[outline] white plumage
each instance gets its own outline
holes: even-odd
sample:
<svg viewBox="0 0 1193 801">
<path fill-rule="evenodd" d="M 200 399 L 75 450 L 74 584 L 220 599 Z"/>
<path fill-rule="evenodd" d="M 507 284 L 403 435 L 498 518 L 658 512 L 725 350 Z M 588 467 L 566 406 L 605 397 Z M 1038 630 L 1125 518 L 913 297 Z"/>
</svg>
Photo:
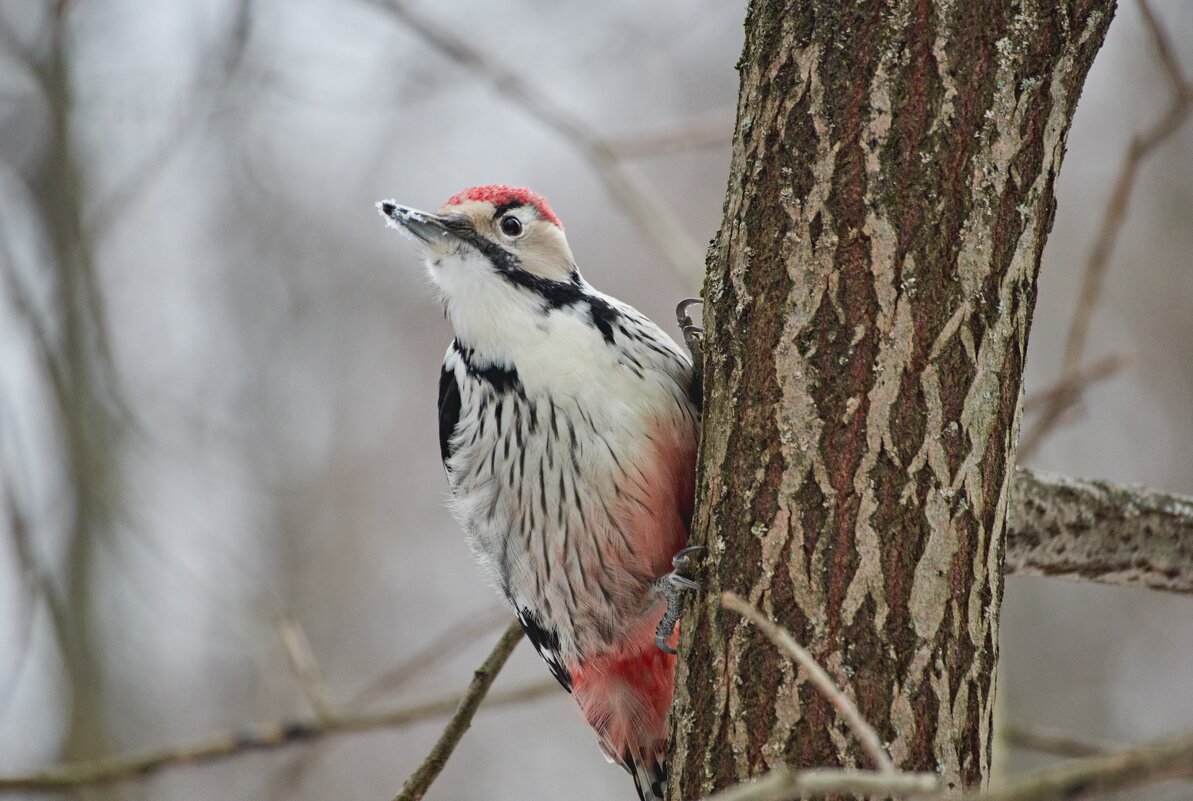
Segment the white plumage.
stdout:
<svg viewBox="0 0 1193 801">
<path fill-rule="evenodd" d="M 668 335 L 633 308 L 593 289 L 579 275 L 557 218 L 537 194 L 507 187 L 480 187 L 458 194 L 435 216 L 384 203 L 383 212 L 424 242 L 429 270 L 455 332 L 441 372 L 439 400 L 441 448 L 456 513 L 482 568 L 512 605 L 527 634 L 562 685 L 574 694 L 607 755 L 629 769 L 642 798 L 661 797 L 665 783 L 663 755 L 675 657 L 656 648 L 655 632 L 667 604 L 655 581 L 669 571 L 672 556 L 686 544 L 691 514 L 698 415 L 692 396 L 692 363 Z"/>
</svg>

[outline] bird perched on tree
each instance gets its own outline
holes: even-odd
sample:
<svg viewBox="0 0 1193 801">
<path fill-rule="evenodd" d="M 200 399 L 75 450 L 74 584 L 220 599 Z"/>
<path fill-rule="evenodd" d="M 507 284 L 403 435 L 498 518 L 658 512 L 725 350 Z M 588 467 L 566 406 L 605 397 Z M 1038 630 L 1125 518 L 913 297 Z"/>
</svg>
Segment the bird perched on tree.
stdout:
<svg viewBox="0 0 1193 801">
<path fill-rule="evenodd" d="M 592 288 L 579 274 L 560 221 L 541 196 L 525 188 L 482 186 L 460 191 L 434 215 L 384 201 L 377 206 L 387 221 L 417 239 L 456 335 L 445 356 L 439 383 L 439 430 L 442 459 L 452 491 L 454 511 L 466 532 L 476 558 L 512 606 L 527 635 L 560 684 L 574 696 L 607 757 L 626 767 L 642 799 L 664 797 L 666 719 L 672 697 L 677 589 L 697 585 L 677 573 L 685 557 L 693 503 L 699 388 L 692 360 L 660 328 L 635 309 Z M 697 355 L 699 331 L 686 320 L 685 339 Z"/>
</svg>

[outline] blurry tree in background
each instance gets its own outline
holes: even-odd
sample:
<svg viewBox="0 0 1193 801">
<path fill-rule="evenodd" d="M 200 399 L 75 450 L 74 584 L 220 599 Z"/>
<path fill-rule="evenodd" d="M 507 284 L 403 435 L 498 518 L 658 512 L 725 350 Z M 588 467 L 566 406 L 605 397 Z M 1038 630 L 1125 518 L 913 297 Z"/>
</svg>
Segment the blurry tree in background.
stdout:
<svg viewBox="0 0 1193 801">
<path fill-rule="evenodd" d="M 560 210 L 586 278 L 662 322 L 697 281 L 701 246 L 718 227 L 728 165 L 743 5 L 707 2 L 506 4 L 398 2 L 37 3 L 0 1 L 0 651 L 0 790 L 53 787 L 84 798 L 388 798 L 422 759 L 505 617 L 475 571 L 448 512 L 432 423 L 437 365 L 448 336 L 409 253 L 396 250 L 371 209 L 381 196 L 429 207 L 466 184 L 532 184 Z M 1033 466 L 1193 494 L 1193 321 L 1190 317 L 1193 187 L 1187 54 L 1193 51 L 1193 20 L 1183 0 L 1155 1 L 1155 17 L 1134 2 L 1123 5 L 1091 73 L 1072 130 L 1027 361 L 1024 431 Z M 1016 771 L 1046 758 L 1038 750 L 1089 751 L 1092 747 L 1039 732 L 1040 725 L 1106 743 L 1139 741 L 1189 726 L 1193 625 L 1188 596 L 1012 577 L 1006 586 L 999 686 L 1010 765 Z M 590 733 L 527 648 L 518 651 L 428 798 L 624 798 L 626 777 L 595 759 Z M 1119 491 L 1070 484 L 1075 520 L 1097 527 L 1082 505 L 1095 494 L 1121 510 Z M 1179 499 L 1158 499 L 1117 519 L 1169 522 L 1182 513 Z M 1019 568 L 1048 572 L 1048 542 Z M 75 768 L 38 775 L 39 766 L 82 760 Z M 1133 578 L 1130 553 L 1109 580 Z M 224 756 L 223 769 L 179 766 Z"/>
</svg>

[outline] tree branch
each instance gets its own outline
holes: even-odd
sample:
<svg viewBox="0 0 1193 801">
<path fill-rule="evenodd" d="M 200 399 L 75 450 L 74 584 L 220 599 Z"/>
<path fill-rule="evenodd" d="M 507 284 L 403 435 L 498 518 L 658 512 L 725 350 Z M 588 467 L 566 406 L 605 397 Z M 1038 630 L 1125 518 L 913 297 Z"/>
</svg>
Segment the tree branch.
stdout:
<svg viewBox="0 0 1193 801">
<path fill-rule="evenodd" d="M 441 736 L 424 761 L 404 785 L 400 793 L 395 797 L 395 801 L 419 801 L 439 774 L 466 730 L 470 727 L 471 721 L 496 676 L 523 637 L 523 631 L 519 622 L 512 622 L 484 663 L 476 670 L 472 681 L 466 693 L 460 700 L 455 712 Z"/>
<path fill-rule="evenodd" d="M 375 679 L 350 699 L 341 709 L 346 713 L 355 712 L 377 701 L 400 687 L 421 673 L 445 661 L 502 622 L 508 622 L 509 612 L 507 605 L 499 605 L 472 612 L 434 638 L 429 644 L 411 654 L 402 662 Z M 297 756 L 278 773 L 270 798 L 276 801 L 291 798 L 306 772 L 317 763 L 331 741 L 326 740 L 319 745 Z M 543 683 L 545 692 L 553 687 L 555 683 Z"/>
<path fill-rule="evenodd" d="M 1044 410 L 1059 400 L 1072 395 L 1080 396 L 1089 390 L 1092 385 L 1114 376 L 1127 367 L 1131 361 L 1124 354 L 1112 354 L 1090 364 L 1068 379 L 1062 379 L 1046 389 L 1034 392 L 1025 398 L 1023 408 L 1025 414 Z"/>
<path fill-rule="evenodd" d="M 424 672 L 441 664 L 461 651 L 479 637 L 486 636 L 509 619 L 509 607 L 503 603 L 472 611 L 447 628 L 422 648 L 408 655 L 405 660 L 374 679 L 349 700 L 347 705 L 349 709 L 358 709 L 380 700 Z"/>
<path fill-rule="evenodd" d="M 138 754 L 77 762 L 23 774 L 0 776 L 0 794 L 32 791 L 49 792 L 67 792 L 79 787 L 101 785 L 146 778 L 168 768 L 209 763 L 257 751 L 272 750 L 342 734 L 362 733 L 400 727 L 442 716 L 459 709 L 466 696 L 453 695 L 406 707 L 329 719 L 303 718 L 258 724 L 191 744 L 160 749 Z M 505 706 L 533 700 L 557 691 L 559 685 L 552 679 L 489 695 L 483 705 L 487 707 Z"/>
<path fill-rule="evenodd" d="M 1070 760 L 1055 766 L 1033 772 L 987 792 L 975 792 L 966 797 L 975 801 L 1072 801 L 1101 794 L 1130 789 L 1177 778 L 1193 778 L 1193 734 L 1188 733 L 1097 756 Z"/>
<path fill-rule="evenodd" d="M 729 147 L 735 120 L 735 108 L 725 108 L 701 114 L 650 130 L 611 136 L 606 139 L 608 145 L 620 158 L 647 158 L 707 147 Z"/>
<path fill-rule="evenodd" d="M 934 773 L 884 773 L 839 769 L 815 769 L 796 772 L 780 766 L 758 779 L 736 785 L 708 796 L 704 801 L 785 801 L 802 797 L 820 797 L 841 795 L 918 797 L 937 793 L 939 786 L 938 779 Z"/>
<path fill-rule="evenodd" d="M 305 631 L 295 619 L 287 614 L 283 614 L 277 621 L 279 632 L 292 670 L 313 710 L 321 721 L 333 717 L 332 709 L 322 672 Z"/>
<path fill-rule="evenodd" d="M 1014 724 L 1006 727 L 999 735 L 1009 747 L 1029 750 L 1069 758 L 1080 758 L 1103 755 L 1112 749 L 1075 738 L 1065 734 L 1033 726 Z"/>
<path fill-rule="evenodd" d="M 1031 773 L 988 791 L 973 791 L 962 796 L 970 801 L 1071 801 L 1181 778 L 1193 778 L 1193 734 L 1184 734 L 1097 756 L 1072 760 Z M 842 794 L 912 797 L 927 795 L 938 801 L 957 798 L 955 793 L 943 792 L 936 775 L 903 773 L 885 774 L 869 771 L 819 769 L 795 772 L 781 766 L 760 777 L 708 796 L 704 801 L 786 801 L 800 797 L 819 797 Z"/>
<path fill-rule="evenodd" d="M 1182 593 L 1193 593 L 1193 498 L 1116 485 L 1106 482 L 1065 478 L 1017 469 L 1008 510 L 1006 562 L 1007 574 L 1052 576 L 1111 584 L 1137 586 Z"/>
</svg>

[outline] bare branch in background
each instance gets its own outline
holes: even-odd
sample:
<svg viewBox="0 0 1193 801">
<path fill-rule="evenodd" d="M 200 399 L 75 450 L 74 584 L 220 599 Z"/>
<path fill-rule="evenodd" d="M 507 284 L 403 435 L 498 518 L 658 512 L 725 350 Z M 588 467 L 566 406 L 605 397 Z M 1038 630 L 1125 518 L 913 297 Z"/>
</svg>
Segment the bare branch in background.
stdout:
<svg viewBox="0 0 1193 801">
<path fill-rule="evenodd" d="M 1093 385 L 1112 377 L 1125 369 L 1131 360 L 1123 354 L 1113 354 L 1097 360 L 1067 380 L 1062 380 L 1048 388 L 1034 393 L 1025 398 L 1023 410 L 1025 414 L 1043 410 L 1049 405 L 1057 402 L 1070 395 L 1080 396 L 1087 392 Z"/>
<path fill-rule="evenodd" d="M 448 628 L 424 647 L 390 670 L 378 677 L 351 699 L 348 707 L 356 708 L 372 702 L 404 685 L 425 671 L 439 665 L 472 644 L 477 637 L 487 633 L 509 619 L 511 613 L 506 605 L 490 607 L 480 612 L 472 613 Z"/>
<path fill-rule="evenodd" d="M 735 122 L 736 109 L 726 108 L 685 119 L 648 131 L 612 136 L 606 140 L 611 150 L 621 158 L 644 158 L 708 147 L 729 147 Z"/>
<path fill-rule="evenodd" d="M 264 750 L 272 750 L 338 735 L 393 729 L 446 715 L 457 709 L 465 697 L 454 695 L 386 711 L 364 713 L 325 720 L 303 718 L 259 724 L 194 743 L 170 747 L 139 754 L 78 762 L 23 774 L 0 775 L 0 793 L 39 791 L 44 792 L 73 792 L 78 788 L 146 778 L 165 769 L 210 763 Z M 489 695 L 481 705 L 487 708 L 517 704 L 537 699 L 557 691 L 558 683 L 551 680 L 527 685 L 517 689 Z"/>
<path fill-rule="evenodd" d="M 47 572 L 37 561 L 28 519 L 15 490 L 18 482 L 16 475 L 0 474 L 0 482 L 7 529 L 12 541 L 12 549 L 23 584 L 18 608 L 19 628 L 13 650 L 18 656 L 12 672 L 0 694 L 0 719 L 16 694 L 26 664 L 30 659 L 30 644 L 40 602 L 44 600 L 57 627 L 63 625 L 64 609 Z M 5 224 L 0 230 L 0 255 L 3 259 L 3 267 L 0 271 L 0 296 L 9 302 L 3 313 L 17 316 L 27 331 L 34 360 L 44 373 L 44 378 L 53 388 L 54 396 L 65 397 L 68 378 L 62 374 L 63 364 L 56 356 L 54 345 L 18 277 L 16 256 L 12 253 L 8 228 Z M 29 463 L 28 455 L 18 446 L 17 413 L 5 403 L 0 409 L 0 421 L 5 421 L 9 452 L 17 463 Z M 14 36 L 9 48 L 16 46 L 15 36 L 0 16 L 0 41 Z M 16 469 L 0 460 L 0 470 Z"/>
<path fill-rule="evenodd" d="M 879 735 L 865 719 L 855 705 L 836 684 L 815 658 L 802 647 L 787 630 L 776 624 L 733 592 L 724 592 L 721 597 L 722 606 L 741 615 L 751 622 L 778 648 L 802 668 L 813 685 L 833 706 L 858 740 L 879 773 L 888 774 L 895 772 L 895 766 L 886 752 Z"/>
<path fill-rule="evenodd" d="M 0 483 L 4 490 L 0 497 L 5 513 L 4 517 L 12 542 L 12 548 L 20 574 L 22 587 L 18 601 L 19 627 L 11 652 L 16 654 L 15 663 L 0 692 L 0 720 L 4 717 L 12 700 L 16 696 L 21 677 L 30 658 L 30 646 L 34 624 L 37 616 L 39 598 L 45 591 L 46 577 L 35 560 L 26 519 L 12 490 L 12 478 L 0 475 Z"/>
<path fill-rule="evenodd" d="M 278 621 L 278 629 L 290 664 L 313 710 L 320 720 L 329 720 L 334 716 L 322 672 L 314 655 L 309 639 L 301 626 L 290 615 L 282 615 Z"/>
<path fill-rule="evenodd" d="M 1193 778 L 1193 735 L 1185 734 L 1105 754 L 1067 761 L 1008 781 L 1005 785 L 986 791 L 972 791 L 961 796 L 968 801 L 1071 801 L 1149 785 L 1173 779 Z M 820 797 L 847 794 L 903 797 L 907 798 L 928 796 L 939 801 L 958 798 L 955 792 L 942 790 L 935 775 L 823 769 L 796 772 L 780 766 L 761 777 L 709 796 L 705 801 L 788 801 L 802 797 Z"/>
<path fill-rule="evenodd" d="M 64 674 L 61 691 L 64 722 L 60 749 L 66 759 L 83 759 L 104 752 L 108 745 L 108 726 L 103 699 L 102 641 L 93 630 L 98 545 L 114 535 L 124 490 L 118 457 L 124 433 L 133 419 L 122 399 L 110 342 L 106 311 L 92 245 L 81 222 L 87 187 L 76 149 L 76 115 L 72 31 L 60 14 L 49 16 L 50 23 L 21 57 L 36 88 L 44 118 L 38 128 L 39 148 L 25 179 L 39 235 L 43 236 L 49 253 L 40 271 L 53 291 L 53 310 L 29 315 L 30 329 L 53 399 L 49 412 L 56 441 L 46 446 L 59 468 L 64 487 L 60 506 L 66 511 L 57 529 L 63 534 L 53 580 L 41 584 Z M 24 290 L 14 278 L 14 298 L 19 302 Z"/>
<path fill-rule="evenodd" d="M 1187 734 L 1161 739 L 1146 744 L 1091 757 L 1070 760 L 1017 778 L 987 792 L 975 792 L 964 796 L 971 801 L 1071 801 L 1149 785 L 1172 779 L 1193 779 L 1193 735 Z"/>
<path fill-rule="evenodd" d="M 187 140 L 208 130 L 209 124 L 224 108 L 227 97 L 244 62 L 251 35 L 252 0 L 240 0 L 228 35 L 220 39 L 221 55 L 216 69 L 217 79 L 212 82 L 214 87 L 210 96 L 198 98 L 188 106 L 188 110 L 177 117 L 167 134 L 161 137 L 158 145 L 139 161 L 129 173 L 110 191 L 96 202 L 86 221 L 88 236 L 97 237 L 102 235 L 148 185 L 182 150 Z"/>
<path fill-rule="evenodd" d="M 1130 488 L 1103 482 L 1050 476 L 1019 468 L 1014 477 L 1007 522 L 1006 570 L 1009 574 L 1051 576 L 1193 594 L 1193 498 L 1160 493 L 1140 488 Z"/>
<path fill-rule="evenodd" d="M 1093 744 L 1070 736 L 1038 727 L 1021 724 L 1013 724 L 999 732 L 999 737 L 1010 747 L 1068 758 L 1081 758 L 1102 755 L 1114 749 L 1105 746 Z"/>
<path fill-rule="evenodd" d="M 1022 462 L 1034 455 L 1048 434 L 1060 423 L 1065 412 L 1079 400 L 1085 384 L 1079 381 L 1092 316 L 1101 297 L 1104 275 L 1125 219 L 1138 171 L 1143 161 L 1184 124 L 1193 108 L 1193 88 L 1182 73 L 1166 33 L 1146 0 L 1136 0 L 1152 39 L 1153 48 L 1171 86 L 1173 97 L 1165 114 L 1149 128 L 1134 136 L 1127 149 L 1086 268 L 1075 312 L 1071 322 L 1058 386 L 1064 389 L 1054 395 L 1022 438 L 1018 451 L 1018 460 Z"/>
<path fill-rule="evenodd" d="M 43 55 L 38 53 L 37 45 L 27 45 L 13 28 L 6 17 L 0 14 L 0 46 L 6 49 L 10 53 L 28 70 L 35 75 L 40 68 Z M 55 23 L 54 17 L 47 14 L 43 21 L 43 29 L 37 32 L 32 38 L 34 42 L 43 42 L 49 39 L 52 27 Z"/>
<path fill-rule="evenodd" d="M 560 135 L 564 141 L 577 148 L 593 168 L 632 222 L 638 225 L 681 277 L 694 289 L 702 287 L 704 276 L 704 252 L 653 189 L 637 172 L 625 164 L 614 147 L 579 120 L 512 71 L 492 60 L 482 51 L 415 13 L 404 0 L 370 0 L 374 5 L 391 13 L 444 56 L 491 83 L 497 91 L 526 113 Z"/>
<path fill-rule="evenodd" d="M 475 672 L 474 678 L 443 733 L 421 765 L 407 781 L 394 801 L 419 801 L 442 770 L 464 733 L 470 726 L 472 718 L 483 700 L 494 679 L 523 637 L 521 625 L 516 621 L 511 623 L 486 660 Z"/>
<path fill-rule="evenodd" d="M 371 682 L 348 702 L 346 709 L 350 712 L 356 711 L 401 687 L 422 673 L 442 663 L 472 644 L 478 636 L 486 633 L 510 618 L 508 607 L 501 605 L 472 613 L 448 628 L 424 647 L 393 668 Z M 277 801 L 291 798 L 307 772 L 315 765 L 324 753 L 324 748 L 317 746 L 307 753 L 298 755 L 286 766 L 280 770 L 274 782 L 271 797 Z M 325 740 L 320 746 L 329 745 Z"/>
</svg>

